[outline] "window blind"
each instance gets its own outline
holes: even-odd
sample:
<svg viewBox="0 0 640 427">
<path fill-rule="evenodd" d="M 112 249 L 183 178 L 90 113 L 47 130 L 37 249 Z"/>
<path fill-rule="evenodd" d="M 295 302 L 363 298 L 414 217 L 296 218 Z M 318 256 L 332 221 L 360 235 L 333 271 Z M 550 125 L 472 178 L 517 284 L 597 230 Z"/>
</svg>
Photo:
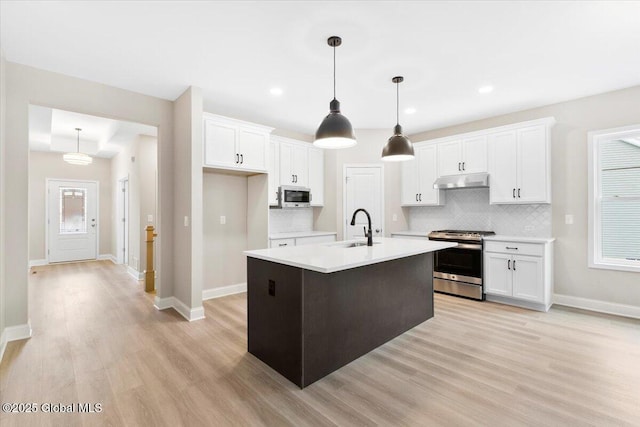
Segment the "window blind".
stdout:
<svg viewBox="0 0 640 427">
<path fill-rule="evenodd" d="M 602 257 L 609 258 L 640 261 L 640 148 L 636 145 L 620 140 L 613 140 L 600 144 L 600 179 L 601 187 L 599 192 Z"/>
</svg>

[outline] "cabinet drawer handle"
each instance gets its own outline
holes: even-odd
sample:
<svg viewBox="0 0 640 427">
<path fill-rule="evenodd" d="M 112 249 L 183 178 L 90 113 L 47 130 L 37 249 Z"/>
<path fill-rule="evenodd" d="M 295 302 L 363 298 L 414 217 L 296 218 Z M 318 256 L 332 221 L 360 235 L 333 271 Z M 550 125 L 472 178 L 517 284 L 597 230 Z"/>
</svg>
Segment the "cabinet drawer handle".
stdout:
<svg viewBox="0 0 640 427">
<path fill-rule="evenodd" d="M 513 260 L 513 270 L 516 271 L 516 260 Z"/>
<path fill-rule="evenodd" d="M 522 189 L 518 188 L 517 193 L 517 197 L 520 198 L 521 198 L 520 192 L 521 194 L 521 190 Z"/>
<path fill-rule="evenodd" d="M 510 271 L 511 267 L 511 260 L 508 260 L 508 268 Z"/>
<path fill-rule="evenodd" d="M 518 250 L 518 247 L 512 247 L 506 246 L 505 248 L 508 250 Z"/>
<path fill-rule="evenodd" d="M 279 246 L 281 247 L 289 245 L 286 243 L 280 243 Z"/>
</svg>

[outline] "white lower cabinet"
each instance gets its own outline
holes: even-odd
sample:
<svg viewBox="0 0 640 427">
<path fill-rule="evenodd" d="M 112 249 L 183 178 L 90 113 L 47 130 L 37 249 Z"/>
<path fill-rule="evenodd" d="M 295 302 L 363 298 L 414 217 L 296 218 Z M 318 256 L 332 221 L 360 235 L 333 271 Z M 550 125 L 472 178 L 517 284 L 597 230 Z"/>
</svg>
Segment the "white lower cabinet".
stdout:
<svg viewBox="0 0 640 427">
<path fill-rule="evenodd" d="M 485 241 L 484 266 L 484 276 L 485 292 L 488 300 L 512 304 L 545 311 L 550 307 L 553 287 L 552 257 L 553 249 L 552 239 L 542 239 L 538 242 L 522 241 L 509 239 Z"/>
<path fill-rule="evenodd" d="M 336 241 L 336 234 L 330 234 L 326 235 L 301 235 L 296 237 L 290 238 L 271 238 L 269 242 L 269 247 L 272 248 L 294 246 L 300 246 L 312 244 L 330 243 Z"/>
</svg>

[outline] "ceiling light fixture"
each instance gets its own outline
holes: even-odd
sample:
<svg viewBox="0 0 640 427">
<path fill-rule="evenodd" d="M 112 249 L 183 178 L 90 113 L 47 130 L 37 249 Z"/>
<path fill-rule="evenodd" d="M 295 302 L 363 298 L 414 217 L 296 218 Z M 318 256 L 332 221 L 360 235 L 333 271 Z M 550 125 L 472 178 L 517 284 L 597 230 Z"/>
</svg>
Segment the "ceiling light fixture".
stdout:
<svg viewBox="0 0 640 427">
<path fill-rule="evenodd" d="M 280 96 L 283 94 L 283 90 L 281 88 L 275 87 L 270 89 L 270 93 L 275 96 Z"/>
<path fill-rule="evenodd" d="M 390 137 L 383 149 L 382 154 L 382 160 L 387 161 L 405 161 L 414 159 L 414 151 L 412 143 L 407 137 L 402 134 L 402 128 L 399 123 L 399 84 L 405 79 L 401 76 L 397 76 L 392 79 L 392 82 L 396 84 L 397 90 L 397 123 L 394 129 L 394 135 Z"/>
<path fill-rule="evenodd" d="M 323 120 L 317 130 L 315 136 L 314 145 L 321 148 L 336 149 L 352 147 L 356 145 L 357 143 L 352 126 L 348 119 L 340 113 L 340 104 L 336 97 L 336 72 L 335 49 L 342 44 L 341 37 L 333 36 L 327 40 L 329 46 L 333 47 L 333 63 L 334 67 L 333 74 L 333 83 L 334 95 L 333 99 L 330 103 L 330 112 Z"/>
<path fill-rule="evenodd" d="M 68 163 L 76 165 L 87 165 L 92 163 L 92 157 L 79 151 L 79 134 L 82 129 L 78 128 L 74 128 L 77 132 L 77 150 L 74 154 L 74 152 L 67 153 L 63 155 L 63 160 Z"/>
<path fill-rule="evenodd" d="M 478 91 L 481 94 L 486 94 L 490 93 L 494 90 L 493 86 L 490 85 L 486 85 L 479 88 Z"/>
</svg>

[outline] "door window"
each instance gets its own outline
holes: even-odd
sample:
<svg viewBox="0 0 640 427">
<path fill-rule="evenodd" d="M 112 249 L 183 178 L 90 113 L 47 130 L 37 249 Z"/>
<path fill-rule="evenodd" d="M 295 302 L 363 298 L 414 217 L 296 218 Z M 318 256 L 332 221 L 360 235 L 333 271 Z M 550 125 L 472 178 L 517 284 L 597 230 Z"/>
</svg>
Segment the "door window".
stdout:
<svg viewBox="0 0 640 427">
<path fill-rule="evenodd" d="M 59 223 L 60 234 L 70 234 L 87 233 L 86 203 L 86 194 L 87 190 L 82 188 L 76 188 L 60 187 L 59 192 L 60 225 Z"/>
</svg>

